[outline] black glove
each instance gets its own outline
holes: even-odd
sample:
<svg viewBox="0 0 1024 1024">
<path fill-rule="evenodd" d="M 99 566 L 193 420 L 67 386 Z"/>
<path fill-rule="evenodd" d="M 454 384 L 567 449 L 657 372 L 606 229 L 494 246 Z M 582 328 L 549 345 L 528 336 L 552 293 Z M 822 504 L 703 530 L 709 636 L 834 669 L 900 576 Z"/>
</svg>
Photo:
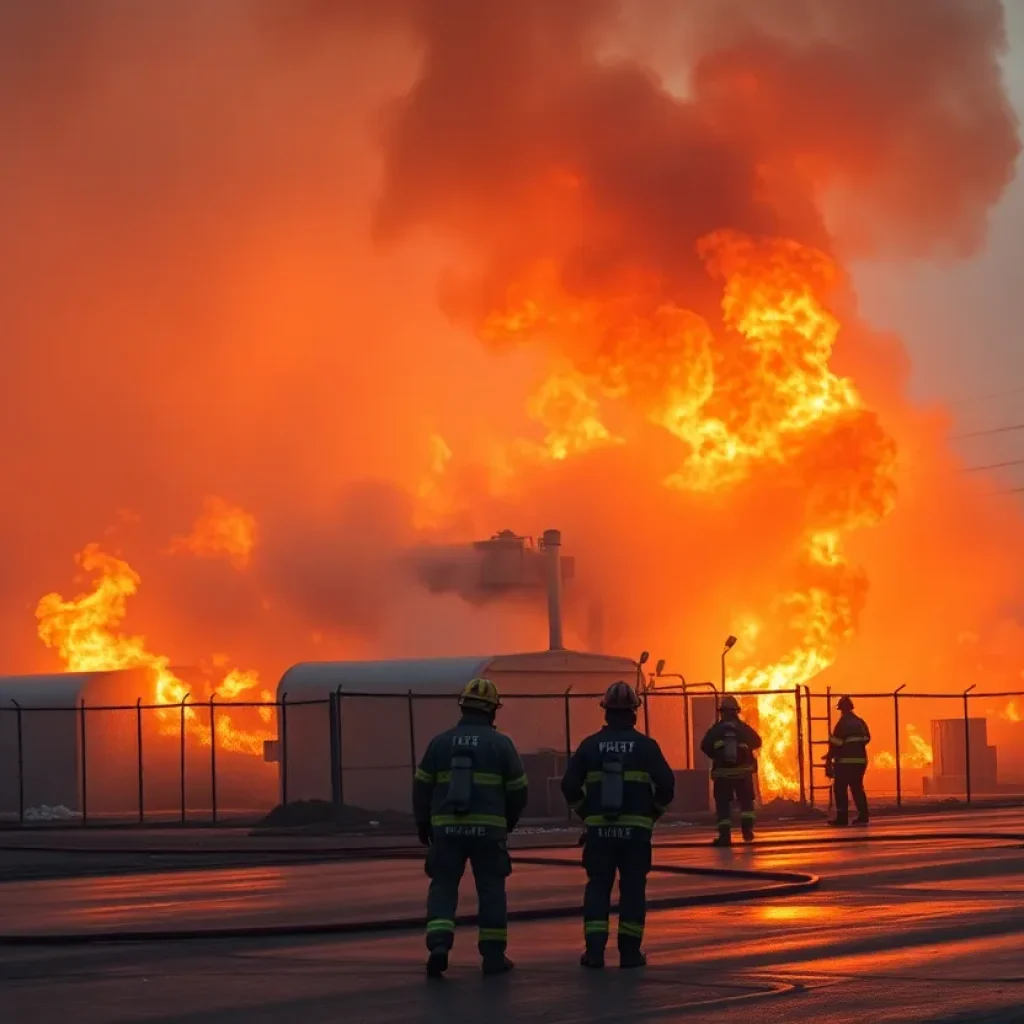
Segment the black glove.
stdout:
<svg viewBox="0 0 1024 1024">
<path fill-rule="evenodd" d="M 420 843 L 425 846 L 430 846 L 432 842 L 432 826 L 428 823 L 417 823 L 417 832 Z"/>
</svg>

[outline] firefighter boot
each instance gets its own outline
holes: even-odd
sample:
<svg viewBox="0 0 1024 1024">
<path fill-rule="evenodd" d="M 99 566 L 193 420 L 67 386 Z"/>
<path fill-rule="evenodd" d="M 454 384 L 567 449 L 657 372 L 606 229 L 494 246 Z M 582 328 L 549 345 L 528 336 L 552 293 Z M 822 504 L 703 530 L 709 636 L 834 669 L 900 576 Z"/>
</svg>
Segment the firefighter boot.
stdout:
<svg viewBox="0 0 1024 1024">
<path fill-rule="evenodd" d="M 849 821 L 844 818 L 837 817 L 836 819 L 827 821 L 827 825 L 835 827 L 845 827 L 849 825 Z"/>
<path fill-rule="evenodd" d="M 641 948 L 620 949 L 620 969 L 633 969 L 646 966 L 647 962 L 647 956 Z"/>
<path fill-rule="evenodd" d="M 724 822 L 718 824 L 718 836 L 713 840 L 711 845 L 718 847 L 727 847 L 731 846 L 731 822 Z"/>
<path fill-rule="evenodd" d="M 865 816 L 857 816 L 852 823 L 853 826 L 865 826 L 869 824 L 869 818 Z"/>
<path fill-rule="evenodd" d="M 493 957 L 485 957 L 482 961 L 482 970 L 485 975 L 497 975 L 506 973 L 512 970 L 515 965 L 507 956 L 501 955 Z"/>
<path fill-rule="evenodd" d="M 426 971 L 429 978 L 441 978 L 449 965 L 448 951 L 443 949 L 435 949 L 430 952 L 426 967 Z"/>
<path fill-rule="evenodd" d="M 594 969 L 602 969 L 605 965 L 604 950 L 593 948 L 589 948 L 581 955 L 580 962 L 581 966 Z"/>
<path fill-rule="evenodd" d="M 755 837 L 753 822 L 745 819 L 742 823 L 742 836 L 745 843 L 753 842 Z"/>
</svg>

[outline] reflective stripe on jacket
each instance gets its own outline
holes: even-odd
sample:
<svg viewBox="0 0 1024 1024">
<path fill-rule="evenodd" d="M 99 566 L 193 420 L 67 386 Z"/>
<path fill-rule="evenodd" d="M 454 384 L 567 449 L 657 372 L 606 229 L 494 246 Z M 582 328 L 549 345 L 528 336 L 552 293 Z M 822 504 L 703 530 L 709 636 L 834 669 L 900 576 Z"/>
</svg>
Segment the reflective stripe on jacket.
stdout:
<svg viewBox="0 0 1024 1024">
<path fill-rule="evenodd" d="M 851 712 L 844 712 L 834 726 L 830 740 L 830 751 L 834 764 L 867 765 L 868 761 L 866 748 L 871 739 L 867 724 L 858 716 Z"/>
<path fill-rule="evenodd" d="M 705 735 L 701 744 L 701 750 L 712 762 L 711 777 L 716 779 L 723 778 L 739 778 L 754 774 L 757 770 L 757 762 L 753 753 L 763 745 L 760 736 L 751 726 L 739 719 L 723 719 L 711 727 Z M 737 741 L 737 760 L 733 763 L 726 762 L 724 758 L 725 738 L 729 732 L 735 732 Z"/>
<path fill-rule="evenodd" d="M 413 805 L 417 825 L 429 824 L 436 829 L 465 826 L 486 829 L 486 835 L 499 839 L 516 825 L 528 800 L 528 783 L 519 754 L 510 738 L 496 730 L 487 717 L 470 712 L 454 727 L 431 739 L 414 776 Z M 472 793 L 469 807 L 461 812 L 448 805 L 448 786 L 451 779 L 451 759 L 457 754 L 468 754 L 473 758 Z"/>
<path fill-rule="evenodd" d="M 585 738 L 571 758 L 562 782 L 562 793 L 589 830 L 610 827 L 636 830 L 630 838 L 649 840 L 656 820 L 663 813 L 674 797 L 675 777 L 657 742 L 632 727 L 606 725 L 600 731 Z M 603 763 L 610 752 L 622 760 L 622 810 L 615 815 L 604 814 L 602 800 Z"/>
</svg>

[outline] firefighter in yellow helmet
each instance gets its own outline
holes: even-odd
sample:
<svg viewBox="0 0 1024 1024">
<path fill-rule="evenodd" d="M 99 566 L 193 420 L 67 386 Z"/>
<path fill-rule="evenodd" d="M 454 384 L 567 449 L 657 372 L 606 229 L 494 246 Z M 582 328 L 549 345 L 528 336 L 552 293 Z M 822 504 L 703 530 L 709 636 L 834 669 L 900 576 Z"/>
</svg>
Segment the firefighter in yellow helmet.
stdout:
<svg viewBox="0 0 1024 1024">
<path fill-rule="evenodd" d="M 712 762 L 711 774 L 716 811 L 718 835 L 712 844 L 718 846 L 730 846 L 732 828 L 731 807 L 734 797 L 740 805 L 741 829 L 744 841 L 749 842 L 754 839 L 754 775 L 758 769 L 754 754 L 762 745 L 762 739 L 751 726 L 740 720 L 740 704 L 734 696 L 727 694 L 722 697 L 719 707 L 720 720 L 708 730 L 701 743 L 701 750 Z"/>
<path fill-rule="evenodd" d="M 834 826 L 845 826 L 849 824 L 849 797 L 851 793 L 858 813 L 853 825 L 867 825 L 869 820 L 869 810 L 863 781 L 867 766 L 867 746 L 871 738 L 867 723 L 854 713 L 854 704 L 850 696 L 842 696 L 838 702 L 837 709 L 841 714 L 833 728 L 829 743 L 829 749 L 825 756 L 826 768 L 831 773 L 836 810 L 836 818 L 827 824 Z"/>
<path fill-rule="evenodd" d="M 453 945 L 459 886 L 467 861 L 471 864 L 478 897 L 478 946 L 484 974 L 506 973 L 514 964 L 506 957 L 507 937 L 506 880 L 512 869 L 505 838 L 514 829 L 527 803 L 527 780 L 519 754 L 510 738 L 496 730 L 494 720 L 501 703 L 497 689 L 491 680 L 478 678 L 467 683 L 460 695 L 461 721 L 431 740 L 415 773 L 413 807 L 420 841 L 428 847 L 425 869 L 430 881 L 427 904 L 427 974 L 438 978 L 447 970 L 449 953 Z"/>
</svg>

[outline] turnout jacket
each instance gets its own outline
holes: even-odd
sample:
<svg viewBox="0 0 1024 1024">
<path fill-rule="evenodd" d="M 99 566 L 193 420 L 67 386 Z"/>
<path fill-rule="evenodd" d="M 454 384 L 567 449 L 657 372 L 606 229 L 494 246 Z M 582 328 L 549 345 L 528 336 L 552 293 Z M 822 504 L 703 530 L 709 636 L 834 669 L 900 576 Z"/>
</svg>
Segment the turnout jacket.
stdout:
<svg viewBox="0 0 1024 1024">
<path fill-rule="evenodd" d="M 520 757 L 511 739 L 498 731 L 485 716 L 468 714 L 454 727 L 439 734 L 430 741 L 414 776 L 413 807 L 417 826 L 429 824 L 435 829 L 460 827 L 460 834 L 468 834 L 465 829 L 472 828 L 472 834 L 499 839 L 514 829 L 527 803 L 528 785 Z M 453 776 L 453 758 L 471 759 L 471 788 L 462 807 L 453 806 L 450 799 L 450 786 Z"/>
<path fill-rule="evenodd" d="M 871 739 L 867 723 L 853 712 L 844 712 L 833 726 L 827 758 L 837 765 L 867 765 L 868 761 L 866 748 Z"/>
<path fill-rule="evenodd" d="M 723 779 L 740 778 L 753 775 L 757 770 L 757 762 L 753 753 L 763 745 L 760 736 L 751 726 L 739 719 L 722 719 L 710 728 L 701 742 L 701 750 L 712 762 L 711 775 L 712 779 Z"/>
<path fill-rule="evenodd" d="M 571 758 L 561 784 L 564 797 L 584 822 L 590 833 L 597 832 L 598 837 L 650 840 L 654 824 L 674 798 L 675 777 L 657 742 L 632 727 L 606 725 L 600 731 L 585 738 Z M 607 762 L 618 760 L 621 771 L 621 811 L 607 812 L 603 790 Z"/>
</svg>

